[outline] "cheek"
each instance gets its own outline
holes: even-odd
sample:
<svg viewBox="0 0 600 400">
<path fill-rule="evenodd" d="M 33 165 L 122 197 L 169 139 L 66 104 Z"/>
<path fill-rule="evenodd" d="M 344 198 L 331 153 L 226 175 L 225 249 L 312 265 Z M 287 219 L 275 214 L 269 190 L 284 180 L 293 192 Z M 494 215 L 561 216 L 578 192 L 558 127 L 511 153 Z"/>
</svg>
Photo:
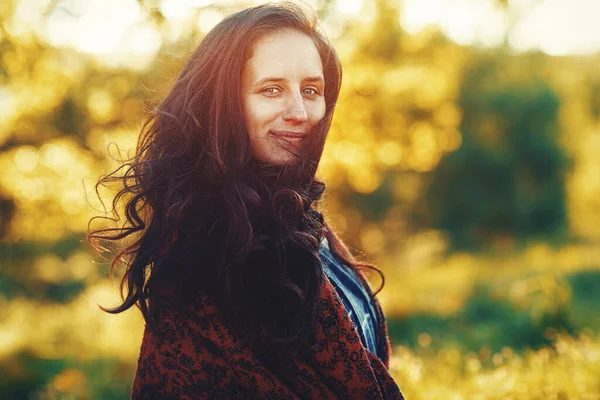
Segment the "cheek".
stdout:
<svg viewBox="0 0 600 400">
<path fill-rule="evenodd" d="M 311 125 L 315 125 L 325 116 L 326 106 L 324 99 L 321 100 L 321 101 L 314 103 L 310 105 L 309 114 L 309 118 Z"/>
<path fill-rule="evenodd" d="M 276 117 L 277 113 L 276 107 L 272 104 L 268 102 L 262 101 L 259 99 L 250 97 L 245 103 L 244 106 L 246 125 L 250 134 L 254 136 L 259 136 L 264 133 L 266 124 L 267 125 Z"/>
</svg>

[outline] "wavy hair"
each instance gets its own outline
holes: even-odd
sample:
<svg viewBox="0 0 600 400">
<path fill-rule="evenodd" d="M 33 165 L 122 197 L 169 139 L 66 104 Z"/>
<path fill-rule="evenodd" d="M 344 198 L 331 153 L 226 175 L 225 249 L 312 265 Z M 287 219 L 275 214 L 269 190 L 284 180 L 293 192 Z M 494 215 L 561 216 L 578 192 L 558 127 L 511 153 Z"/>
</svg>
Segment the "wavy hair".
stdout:
<svg viewBox="0 0 600 400">
<path fill-rule="evenodd" d="M 317 18 L 292 3 L 285 2 L 249 8 L 227 17 L 207 34 L 180 73 L 171 91 L 144 123 L 134 155 L 113 172 L 100 178 L 95 187 L 117 184 L 122 188 L 114 197 L 110 216 L 96 216 L 89 222 L 87 239 L 98 252 L 116 252 L 110 266 L 110 276 L 118 265 L 126 267 L 120 287 L 123 303 L 113 308 L 99 307 L 109 313 L 120 313 L 135 305 L 140 309 L 149 328 L 153 326 L 159 304 L 190 305 L 201 291 L 213 297 L 239 332 L 265 359 L 277 363 L 296 352 L 315 348 L 312 325 L 319 293 L 324 280 L 318 252 L 321 240 L 326 236 L 334 256 L 354 268 L 371 268 L 383 274 L 373 266 L 358 262 L 328 225 L 317 208 L 326 186 L 314 177 L 340 90 L 342 70 L 336 51 L 317 27 Z M 265 35 L 283 29 L 294 29 L 311 37 L 320 55 L 324 72 L 326 113 L 310 135 L 310 145 L 295 163 L 281 166 L 261 164 L 252 157 L 242 106 L 240 92 L 242 71 L 256 41 Z M 91 229 L 92 222 L 99 218 L 116 225 L 121 221 L 120 213 L 126 221 L 122 226 Z"/>
</svg>

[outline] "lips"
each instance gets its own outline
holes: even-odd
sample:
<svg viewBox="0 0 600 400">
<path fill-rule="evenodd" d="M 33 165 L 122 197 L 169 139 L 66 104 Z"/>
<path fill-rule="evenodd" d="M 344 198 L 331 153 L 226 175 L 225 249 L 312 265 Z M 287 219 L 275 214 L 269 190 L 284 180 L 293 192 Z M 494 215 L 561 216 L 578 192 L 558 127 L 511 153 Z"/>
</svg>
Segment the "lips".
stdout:
<svg viewBox="0 0 600 400">
<path fill-rule="evenodd" d="M 298 139 L 303 138 L 307 135 L 303 132 L 283 131 L 275 131 L 271 130 L 270 133 L 275 136 L 293 139 Z"/>
</svg>

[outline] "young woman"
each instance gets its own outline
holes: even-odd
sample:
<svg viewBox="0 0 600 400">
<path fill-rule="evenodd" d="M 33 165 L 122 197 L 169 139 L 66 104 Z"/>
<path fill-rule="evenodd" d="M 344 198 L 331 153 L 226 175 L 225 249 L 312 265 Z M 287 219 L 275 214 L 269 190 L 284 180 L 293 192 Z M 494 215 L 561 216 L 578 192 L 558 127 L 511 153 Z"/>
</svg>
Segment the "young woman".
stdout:
<svg viewBox="0 0 600 400">
<path fill-rule="evenodd" d="M 401 392 L 388 372 L 390 347 L 384 315 L 360 269 L 374 267 L 358 263 L 325 221 L 317 206 L 326 186 L 314 177 L 340 90 L 342 71 L 336 52 L 316 26 L 316 18 L 290 2 L 248 8 L 221 21 L 203 40 L 182 71 L 170 93 L 149 118 L 141 134 L 134 159 L 98 183 L 124 183 L 113 204 L 125 200 L 126 227 L 91 231 L 88 239 L 102 250 L 101 241 L 126 242 L 110 267 L 124 262 L 126 269 L 121 288 L 126 288 L 123 305 L 105 311 L 117 314 L 137 304 L 146 322 L 131 399 L 190 399 L 303 398 L 402 399 Z"/>
</svg>

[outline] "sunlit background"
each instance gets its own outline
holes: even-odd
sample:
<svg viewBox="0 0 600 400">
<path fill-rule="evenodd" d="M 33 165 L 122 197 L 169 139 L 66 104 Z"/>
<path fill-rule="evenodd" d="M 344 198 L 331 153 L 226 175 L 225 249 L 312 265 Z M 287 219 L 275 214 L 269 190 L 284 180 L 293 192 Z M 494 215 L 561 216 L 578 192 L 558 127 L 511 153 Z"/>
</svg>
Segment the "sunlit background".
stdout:
<svg viewBox="0 0 600 400">
<path fill-rule="evenodd" d="M 600 397 L 600 120 L 600 1 L 590 0 L 310 0 L 345 64 L 343 88 L 319 173 L 328 186 L 323 206 L 334 227 L 359 255 L 381 268 L 386 276 L 385 288 L 379 296 L 387 316 L 393 346 L 392 373 L 408 399 L 596 399 Z M 0 393 L 1 399 L 128 399 L 144 325 L 137 309 L 116 316 L 102 313 L 95 304 L 116 305 L 119 300 L 117 282 L 108 280 L 108 264 L 98 259 L 83 240 L 88 220 L 103 209 L 92 187 L 98 177 L 111 171 L 133 148 L 143 117 L 168 91 L 180 68 L 205 34 L 226 15 L 257 2 L 194 0 L 5 0 L 0 3 Z"/>
</svg>

